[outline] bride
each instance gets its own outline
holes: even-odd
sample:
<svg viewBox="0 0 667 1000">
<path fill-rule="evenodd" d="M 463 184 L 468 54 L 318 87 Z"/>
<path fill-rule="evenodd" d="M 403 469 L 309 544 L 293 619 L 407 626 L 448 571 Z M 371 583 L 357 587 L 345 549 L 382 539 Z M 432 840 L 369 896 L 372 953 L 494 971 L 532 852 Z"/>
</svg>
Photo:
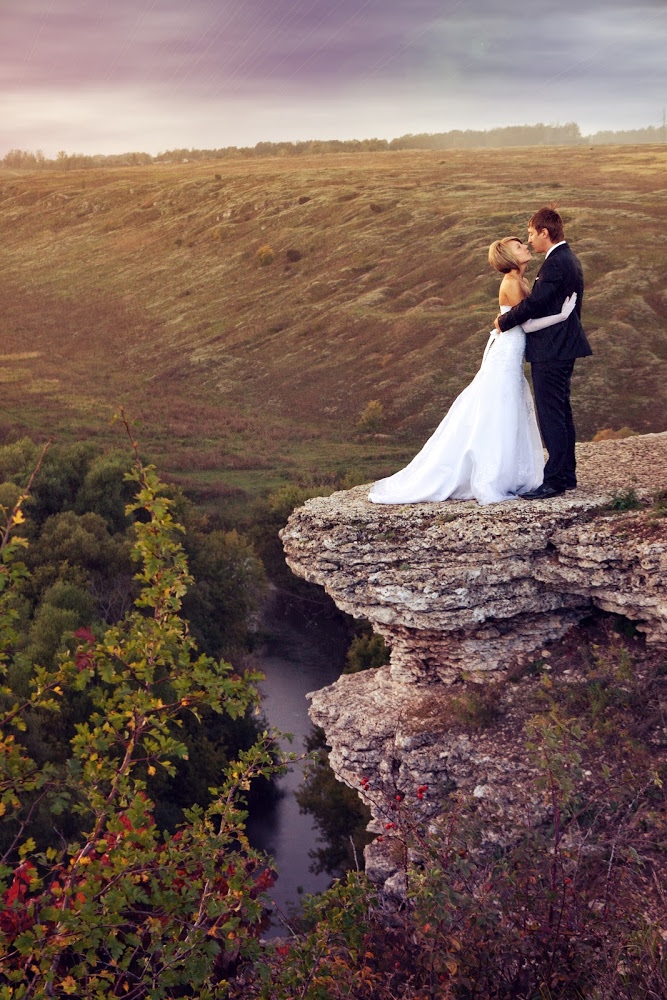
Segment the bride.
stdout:
<svg viewBox="0 0 667 1000">
<path fill-rule="evenodd" d="M 559 314 L 530 320 L 503 333 L 491 332 L 478 373 L 454 402 L 438 427 L 420 451 L 405 468 L 373 485 L 368 498 L 374 503 L 397 504 L 455 499 L 475 499 L 482 505 L 516 498 L 518 494 L 536 489 L 543 481 L 544 456 L 531 393 L 523 372 L 525 331 L 532 332 L 564 321 L 576 305 L 576 293 L 566 299 Z M 490 244 L 489 264 L 504 275 L 499 290 L 500 311 L 506 312 L 529 295 L 529 289 L 523 274 L 532 256 L 529 247 L 516 237 L 507 237 Z"/>
</svg>

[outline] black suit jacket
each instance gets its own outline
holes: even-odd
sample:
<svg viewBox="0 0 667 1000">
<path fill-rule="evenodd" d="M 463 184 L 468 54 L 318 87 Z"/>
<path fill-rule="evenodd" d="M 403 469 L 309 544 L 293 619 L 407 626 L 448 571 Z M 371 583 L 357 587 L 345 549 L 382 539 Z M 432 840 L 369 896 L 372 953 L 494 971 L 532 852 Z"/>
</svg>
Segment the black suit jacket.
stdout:
<svg viewBox="0 0 667 1000">
<path fill-rule="evenodd" d="M 566 243 L 553 250 L 542 264 L 530 295 L 520 303 L 499 318 L 499 327 L 504 331 L 522 323 L 526 320 L 556 314 L 561 311 L 564 299 L 574 292 L 578 293 L 575 309 L 566 320 L 540 331 L 526 333 L 526 360 L 530 362 L 563 361 L 591 355 L 592 351 L 586 337 L 580 320 L 584 289 L 583 272 L 579 261 Z"/>
</svg>

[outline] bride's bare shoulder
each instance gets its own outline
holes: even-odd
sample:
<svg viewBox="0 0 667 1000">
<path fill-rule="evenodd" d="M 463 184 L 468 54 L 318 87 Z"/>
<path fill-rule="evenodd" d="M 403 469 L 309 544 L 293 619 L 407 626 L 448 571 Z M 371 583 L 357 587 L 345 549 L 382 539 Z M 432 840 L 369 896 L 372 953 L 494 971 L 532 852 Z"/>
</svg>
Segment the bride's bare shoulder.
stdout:
<svg viewBox="0 0 667 1000">
<path fill-rule="evenodd" d="M 499 290 L 499 305 L 512 307 L 520 303 L 529 293 L 528 287 L 524 280 L 518 275 L 510 272 L 503 277 Z"/>
</svg>

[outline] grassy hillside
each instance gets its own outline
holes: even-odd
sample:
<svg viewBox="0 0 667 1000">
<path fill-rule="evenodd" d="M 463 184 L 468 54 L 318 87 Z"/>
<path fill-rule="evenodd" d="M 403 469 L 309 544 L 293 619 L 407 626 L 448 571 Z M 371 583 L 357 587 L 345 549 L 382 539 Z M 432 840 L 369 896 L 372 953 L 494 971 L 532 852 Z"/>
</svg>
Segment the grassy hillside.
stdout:
<svg viewBox="0 0 667 1000">
<path fill-rule="evenodd" d="M 2 305 L 0 353 L 1 437 L 24 429 L 39 436 L 110 435 L 107 420 L 121 402 L 142 422 L 141 441 L 162 468 L 221 495 L 272 487 L 288 478 L 349 470 L 359 480 L 392 470 L 434 426 L 476 369 L 496 310 L 498 280 L 486 263 L 487 246 L 496 237 L 524 231 L 527 217 L 543 203 L 555 201 L 566 221 L 566 235 L 584 264 L 588 284 L 583 319 L 596 356 L 578 365 L 573 393 L 580 439 L 590 438 L 600 427 L 628 425 L 643 433 L 667 428 L 667 246 L 663 234 L 667 213 L 667 147 L 646 146 L 382 153 L 159 166 L 52 173 L 0 173 L 0 216 Z M 359 440 L 353 433 L 360 412 L 370 399 L 381 399 L 387 413 L 387 437 Z M 268 244 L 273 261 L 262 267 L 256 252 Z"/>
</svg>

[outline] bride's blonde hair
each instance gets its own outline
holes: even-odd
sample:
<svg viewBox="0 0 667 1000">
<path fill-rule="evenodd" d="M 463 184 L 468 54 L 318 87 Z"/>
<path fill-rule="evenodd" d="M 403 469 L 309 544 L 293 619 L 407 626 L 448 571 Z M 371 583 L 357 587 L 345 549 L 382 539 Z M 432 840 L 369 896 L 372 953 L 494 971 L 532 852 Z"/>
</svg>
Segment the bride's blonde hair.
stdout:
<svg viewBox="0 0 667 1000">
<path fill-rule="evenodd" d="M 522 243 L 518 237 L 511 236 L 494 241 L 489 247 L 488 258 L 490 265 L 496 270 L 504 274 L 506 274 L 513 270 L 518 270 L 520 265 L 511 249 L 513 243 Z"/>
</svg>

